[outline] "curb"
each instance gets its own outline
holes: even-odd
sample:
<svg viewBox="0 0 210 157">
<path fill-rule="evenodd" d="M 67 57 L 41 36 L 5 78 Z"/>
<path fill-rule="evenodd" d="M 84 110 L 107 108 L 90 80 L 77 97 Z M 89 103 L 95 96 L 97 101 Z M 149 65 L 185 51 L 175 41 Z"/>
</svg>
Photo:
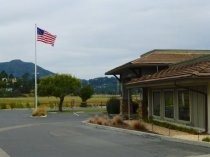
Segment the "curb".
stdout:
<svg viewBox="0 0 210 157">
<path fill-rule="evenodd" d="M 180 139 L 166 136 L 157 134 L 150 133 L 146 132 L 131 130 L 120 128 L 109 126 L 100 125 L 96 124 L 89 123 L 86 121 L 81 122 L 85 125 L 97 128 L 111 130 L 124 133 L 140 136 L 149 137 L 154 137 L 164 141 L 166 141 L 180 143 L 192 145 L 206 147 L 210 148 L 210 143 L 206 142 L 195 141 Z"/>
</svg>

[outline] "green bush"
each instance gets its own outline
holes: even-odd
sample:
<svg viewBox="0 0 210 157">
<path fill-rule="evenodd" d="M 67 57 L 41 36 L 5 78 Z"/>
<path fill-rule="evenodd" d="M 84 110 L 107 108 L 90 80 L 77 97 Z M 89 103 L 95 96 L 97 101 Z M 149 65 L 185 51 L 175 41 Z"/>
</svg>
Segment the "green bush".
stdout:
<svg viewBox="0 0 210 157">
<path fill-rule="evenodd" d="M 204 137 L 202 140 L 202 141 L 209 142 L 210 142 L 210 137 Z"/>
<path fill-rule="evenodd" d="M 15 108 L 15 103 L 10 103 L 9 105 L 11 109 Z"/>
<path fill-rule="evenodd" d="M 7 104 L 6 103 L 2 103 L 1 105 L 1 109 L 7 109 Z"/>
<path fill-rule="evenodd" d="M 120 112 L 120 100 L 118 98 L 114 97 L 110 98 L 107 102 L 106 107 L 108 114 L 119 114 Z"/>
<path fill-rule="evenodd" d="M 51 110 L 52 109 L 56 107 L 55 106 L 54 104 L 50 102 L 49 106 Z"/>
<path fill-rule="evenodd" d="M 31 108 L 31 107 L 30 103 L 26 103 L 26 108 Z"/>
<path fill-rule="evenodd" d="M 87 102 L 81 102 L 80 107 L 87 107 Z"/>
</svg>

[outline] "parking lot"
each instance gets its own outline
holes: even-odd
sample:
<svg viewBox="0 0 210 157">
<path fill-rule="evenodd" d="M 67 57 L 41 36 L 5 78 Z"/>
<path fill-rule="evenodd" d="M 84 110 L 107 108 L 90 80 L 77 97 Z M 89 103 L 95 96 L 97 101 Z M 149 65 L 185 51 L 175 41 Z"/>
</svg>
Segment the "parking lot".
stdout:
<svg viewBox="0 0 210 157">
<path fill-rule="evenodd" d="M 210 149 L 205 147 L 191 145 L 173 142 L 165 141 L 159 138 L 143 136 L 137 136 L 130 134 L 104 129 L 96 128 L 84 125 L 82 122 L 96 113 L 76 113 L 78 114 L 70 113 L 51 113 L 45 118 L 31 117 L 31 110 L 5 110 L 0 112 L 0 155 L 3 157 L 61 157 L 96 157 L 100 156 L 119 157 L 137 156 L 148 157 L 178 157 L 197 156 L 210 154 Z"/>
</svg>

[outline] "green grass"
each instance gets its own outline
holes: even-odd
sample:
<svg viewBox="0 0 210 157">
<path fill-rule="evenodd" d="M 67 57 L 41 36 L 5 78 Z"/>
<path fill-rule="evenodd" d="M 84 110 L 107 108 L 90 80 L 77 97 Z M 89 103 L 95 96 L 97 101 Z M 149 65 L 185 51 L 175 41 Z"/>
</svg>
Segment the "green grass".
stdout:
<svg viewBox="0 0 210 157">
<path fill-rule="evenodd" d="M 210 142 L 210 137 L 204 137 L 202 140 L 202 141 L 209 142 Z"/>
</svg>

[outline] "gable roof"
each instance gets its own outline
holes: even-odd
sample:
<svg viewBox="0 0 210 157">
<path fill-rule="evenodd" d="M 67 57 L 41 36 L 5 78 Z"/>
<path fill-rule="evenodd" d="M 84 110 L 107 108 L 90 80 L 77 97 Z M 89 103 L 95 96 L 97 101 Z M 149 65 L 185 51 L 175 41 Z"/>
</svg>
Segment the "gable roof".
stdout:
<svg viewBox="0 0 210 157">
<path fill-rule="evenodd" d="M 169 65 L 184 61 L 193 59 L 194 58 L 201 57 L 199 56 L 210 54 L 210 50 L 188 50 L 170 49 L 157 49 L 150 51 L 140 56 L 140 58 L 134 60 L 122 65 L 115 68 L 105 73 L 107 75 L 119 74 L 124 70 L 129 68 L 136 67 L 157 65 Z"/>
<path fill-rule="evenodd" d="M 137 84 L 142 86 L 148 84 L 154 83 L 162 81 L 170 81 L 178 79 L 189 78 L 210 78 L 210 55 L 206 55 L 204 56 L 187 61 L 179 63 L 168 68 L 169 69 L 162 70 L 159 72 L 155 73 L 151 75 L 145 75 L 139 78 L 133 79 L 127 83 L 128 86 Z"/>
</svg>

